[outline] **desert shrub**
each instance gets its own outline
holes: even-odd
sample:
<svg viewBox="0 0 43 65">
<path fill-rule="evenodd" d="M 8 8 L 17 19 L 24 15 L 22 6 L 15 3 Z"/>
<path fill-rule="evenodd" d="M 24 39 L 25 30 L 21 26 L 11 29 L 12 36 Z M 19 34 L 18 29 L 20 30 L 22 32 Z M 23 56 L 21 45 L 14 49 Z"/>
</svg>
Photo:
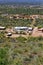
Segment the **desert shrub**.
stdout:
<svg viewBox="0 0 43 65">
<path fill-rule="evenodd" d="M 8 63 L 8 58 L 7 51 L 9 51 L 5 48 L 0 48 L 0 65 L 7 65 Z"/>
<path fill-rule="evenodd" d="M 27 39 L 23 37 L 22 38 L 21 36 L 15 39 L 19 42 L 25 42 Z"/>
<path fill-rule="evenodd" d="M 39 41 L 42 41 L 43 39 L 43 37 L 39 36 L 41 37 L 28 37 L 27 41 L 29 42 L 30 41 L 37 41 L 35 42 Z"/>
</svg>

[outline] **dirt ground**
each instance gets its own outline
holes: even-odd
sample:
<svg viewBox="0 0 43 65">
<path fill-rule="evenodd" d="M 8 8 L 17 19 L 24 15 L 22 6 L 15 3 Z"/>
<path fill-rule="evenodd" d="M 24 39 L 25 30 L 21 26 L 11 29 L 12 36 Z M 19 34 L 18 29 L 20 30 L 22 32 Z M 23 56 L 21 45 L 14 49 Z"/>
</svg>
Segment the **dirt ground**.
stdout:
<svg viewBox="0 0 43 65">
<path fill-rule="evenodd" d="M 33 30 L 32 36 L 35 37 L 36 37 L 42 36 L 43 38 L 43 32 L 42 31 L 38 31 L 38 28 L 36 26 Z"/>
<path fill-rule="evenodd" d="M 43 32 L 38 30 L 38 28 L 36 26 L 33 30 L 31 35 L 28 34 L 30 33 L 25 34 L 27 35 L 21 34 L 17 34 L 13 33 L 16 32 L 11 29 L 6 29 L 6 32 L 11 32 L 12 34 L 13 35 L 9 37 L 15 38 L 21 36 L 26 38 L 30 36 L 34 37 L 37 37 L 42 36 L 43 38 Z M 6 34 L 4 35 L 7 37 L 8 37 Z"/>
</svg>

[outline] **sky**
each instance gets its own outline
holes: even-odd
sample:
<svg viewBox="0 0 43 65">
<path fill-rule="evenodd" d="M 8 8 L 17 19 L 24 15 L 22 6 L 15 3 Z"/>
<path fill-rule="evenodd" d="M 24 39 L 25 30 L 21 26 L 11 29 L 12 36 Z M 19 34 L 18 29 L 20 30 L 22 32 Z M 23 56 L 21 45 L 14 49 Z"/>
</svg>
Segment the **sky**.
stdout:
<svg viewBox="0 0 43 65">
<path fill-rule="evenodd" d="M 43 0 L 0 0 L 0 4 L 2 2 L 37 2 L 40 3 L 38 2 L 43 3 Z"/>
<path fill-rule="evenodd" d="M 0 0 L 1 1 L 7 1 L 5 2 L 9 1 L 20 2 L 29 2 L 34 1 L 34 2 L 38 1 L 36 2 L 40 1 L 39 2 L 43 1 L 43 0 Z"/>
</svg>

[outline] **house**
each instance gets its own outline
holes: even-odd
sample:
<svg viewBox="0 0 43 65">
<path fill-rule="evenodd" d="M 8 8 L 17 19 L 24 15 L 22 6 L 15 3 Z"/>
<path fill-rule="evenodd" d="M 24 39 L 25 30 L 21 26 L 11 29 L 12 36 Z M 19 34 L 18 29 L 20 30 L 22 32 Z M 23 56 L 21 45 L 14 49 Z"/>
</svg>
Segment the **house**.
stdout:
<svg viewBox="0 0 43 65">
<path fill-rule="evenodd" d="M 30 18 L 34 19 L 35 18 L 39 18 L 39 15 L 30 15 Z"/>
<path fill-rule="evenodd" d="M 26 32 L 24 33 L 29 33 L 29 31 L 32 32 L 33 28 L 31 27 L 13 27 L 13 31 L 15 31 L 17 33 L 21 33 Z"/>
<path fill-rule="evenodd" d="M 7 36 L 11 36 L 13 34 L 9 32 L 7 35 Z"/>
<path fill-rule="evenodd" d="M 7 28 L 0 26 L 0 30 L 5 30 Z"/>
<path fill-rule="evenodd" d="M 12 15 L 11 17 L 10 15 L 10 19 L 13 19 Z"/>
<path fill-rule="evenodd" d="M 32 31 L 34 29 L 32 27 L 28 27 L 28 31 Z"/>
<path fill-rule="evenodd" d="M 33 30 L 33 28 L 32 27 L 28 27 L 28 33 L 31 34 Z"/>
<path fill-rule="evenodd" d="M 19 14 L 17 14 L 12 17 L 15 19 L 19 19 Z"/>
<path fill-rule="evenodd" d="M 15 27 L 14 29 L 17 31 L 28 30 L 28 27 Z"/>
<path fill-rule="evenodd" d="M 14 31 L 18 33 L 23 32 L 28 30 L 28 27 L 13 27 L 13 31 Z"/>
<path fill-rule="evenodd" d="M 42 31 L 43 33 L 43 28 L 39 28 L 41 29 L 38 29 L 38 31 Z"/>
</svg>

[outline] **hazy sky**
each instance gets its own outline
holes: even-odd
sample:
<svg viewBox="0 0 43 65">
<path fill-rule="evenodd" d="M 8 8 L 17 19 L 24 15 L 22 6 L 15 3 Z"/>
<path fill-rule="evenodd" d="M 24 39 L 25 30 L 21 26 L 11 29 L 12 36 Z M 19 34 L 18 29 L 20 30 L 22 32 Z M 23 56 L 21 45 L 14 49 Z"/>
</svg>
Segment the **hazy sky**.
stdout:
<svg viewBox="0 0 43 65">
<path fill-rule="evenodd" d="M 0 0 L 0 2 L 43 2 L 43 0 Z"/>
<path fill-rule="evenodd" d="M 20 1 L 24 2 L 35 1 L 43 1 L 43 0 L 0 0 L 1 1 L 19 1 L 22 2 Z"/>
</svg>

